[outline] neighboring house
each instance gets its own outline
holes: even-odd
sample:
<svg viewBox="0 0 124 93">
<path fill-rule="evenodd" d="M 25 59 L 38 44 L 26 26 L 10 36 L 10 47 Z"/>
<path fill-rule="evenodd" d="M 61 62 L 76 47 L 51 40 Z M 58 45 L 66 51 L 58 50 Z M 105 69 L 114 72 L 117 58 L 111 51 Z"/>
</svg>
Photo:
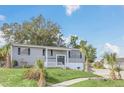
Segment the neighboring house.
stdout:
<svg viewBox="0 0 124 93">
<path fill-rule="evenodd" d="M 119 65 L 123 70 L 124 68 L 124 58 L 117 58 L 117 61 Z"/>
<path fill-rule="evenodd" d="M 84 56 L 81 54 L 79 49 L 71 48 L 55 47 L 50 46 L 46 46 L 30 45 L 16 44 L 12 44 L 11 51 L 11 61 L 16 60 L 18 62 L 18 66 L 27 65 L 35 65 L 36 60 L 40 59 L 44 61 L 45 68 L 46 67 L 63 67 L 63 68 L 65 67 L 73 69 L 83 69 Z"/>
<path fill-rule="evenodd" d="M 117 58 L 117 64 L 116 65 L 120 67 L 122 69 L 124 69 L 124 58 Z M 104 66 L 105 68 L 109 68 L 109 65 L 108 65 L 106 60 L 104 60 Z"/>
</svg>

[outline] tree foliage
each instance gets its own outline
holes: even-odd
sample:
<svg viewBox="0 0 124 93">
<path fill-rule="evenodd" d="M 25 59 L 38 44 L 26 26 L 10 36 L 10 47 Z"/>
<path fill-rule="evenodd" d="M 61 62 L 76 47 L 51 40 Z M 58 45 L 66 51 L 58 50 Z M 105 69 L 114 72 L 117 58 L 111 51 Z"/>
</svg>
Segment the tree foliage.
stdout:
<svg viewBox="0 0 124 93">
<path fill-rule="evenodd" d="M 73 47 L 74 48 L 78 47 L 77 40 L 78 40 L 78 36 L 72 35 L 71 36 L 69 46 L 69 47 Z"/>
<path fill-rule="evenodd" d="M 104 58 L 110 66 L 110 75 L 112 80 L 116 80 L 117 78 L 116 77 L 115 70 L 117 59 L 116 53 L 105 53 L 104 56 Z"/>
<path fill-rule="evenodd" d="M 94 62 L 94 61 L 96 58 L 96 48 L 93 48 L 93 46 L 88 44 L 87 45 L 87 41 L 81 40 L 80 43 L 80 47 L 79 45 L 81 53 L 84 54 L 85 58 L 84 69 L 85 71 L 89 71 L 90 63 Z"/>
<path fill-rule="evenodd" d="M 49 20 L 47 20 L 41 15 L 38 16 L 33 18 L 29 21 L 26 21 L 22 23 L 16 23 L 18 22 L 12 23 L 4 23 L 1 29 L 3 31 L 4 35 L 3 37 L 4 37 L 8 44 L 13 43 L 30 44 L 37 45 L 52 46 L 56 46 L 61 47 L 65 46 L 65 43 L 63 39 L 63 35 L 60 31 L 60 26 L 57 24 Z M 70 43 L 69 46 L 71 46 L 73 48 L 80 48 L 81 53 L 85 55 L 86 66 L 88 67 L 88 64 L 94 62 L 94 61 L 96 57 L 96 49 L 91 45 L 87 44 L 87 41 L 86 41 L 81 40 L 79 45 L 78 43 L 78 36 L 72 35 L 70 39 Z"/>
<path fill-rule="evenodd" d="M 1 28 L 2 32 L 3 30 L 5 40 L 9 43 L 11 42 L 16 43 L 24 43 L 28 44 L 41 45 L 58 46 L 62 46 L 64 45 L 63 41 L 64 42 L 62 38 L 63 35 L 61 34 L 59 25 L 51 21 L 47 20 L 41 15 L 38 16 L 33 18 L 32 17 L 31 21 L 26 21 L 21 24 L 16 22 L 17 23 L 8 24 L 10 23 L 4 23 L 2 27 Z"/>
<path fill-rule="evenodd" d="M 11 67 L 10 54 L 9 50 L 10 52 L 10 45 L 8 44 L 6 45 L 1 48 L 0 49 L 0 59 L 1 61 L 5 61 L 5 67 L 9 67 L 7 68 Z"/>
</svg>

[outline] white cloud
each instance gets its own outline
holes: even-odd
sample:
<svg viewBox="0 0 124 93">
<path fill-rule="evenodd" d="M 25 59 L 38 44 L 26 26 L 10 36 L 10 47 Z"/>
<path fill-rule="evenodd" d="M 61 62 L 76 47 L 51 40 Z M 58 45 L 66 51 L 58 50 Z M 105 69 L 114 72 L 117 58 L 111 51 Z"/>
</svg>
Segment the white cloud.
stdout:
<svg viewBox="0 0 124 93">
<path fill-rule="evenodd" d="M 2 31 L 0 31 L 0 47 L 1 47 L 6 44 L 6 42 L 4 38 L 3 39 L 3 35 L 4 35 Z"/>
<path fill-rule="evenodd" d="M 114 45 L 109 43 L 105 43 L 104 47 L 104 51 L 107 52 L 115 53 L 119 54 L 120 50 L 120 48 L 116 45 Z"/>
<path fill-rule="evenodd" d="M 6 18 L 4 15 L 0 15 L 0 21 L 4 21 Z"/>
<path fill-rule="evenodd" d="M 80 8 L 80 6 L 78 5 L 67 5 L 65 6 L 66 10 L 66 14 L 69 16 L 71 16 L 73 12 L 74 12 Z"/>
</svg>

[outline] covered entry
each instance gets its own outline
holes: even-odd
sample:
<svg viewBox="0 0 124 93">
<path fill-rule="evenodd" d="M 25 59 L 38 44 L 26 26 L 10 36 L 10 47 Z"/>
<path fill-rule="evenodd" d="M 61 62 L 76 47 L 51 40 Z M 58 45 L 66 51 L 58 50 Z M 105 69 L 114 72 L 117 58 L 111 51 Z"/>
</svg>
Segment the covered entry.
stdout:
<svg viewBox="0 0 124 93">
<path fill-rule="evenodd" d="M 57 55 L 56 56 L 56 60 L 57 66 L 65 66 L 66 60 L 66 56 L 64 55 L 59 54 Z"/>
</svg>

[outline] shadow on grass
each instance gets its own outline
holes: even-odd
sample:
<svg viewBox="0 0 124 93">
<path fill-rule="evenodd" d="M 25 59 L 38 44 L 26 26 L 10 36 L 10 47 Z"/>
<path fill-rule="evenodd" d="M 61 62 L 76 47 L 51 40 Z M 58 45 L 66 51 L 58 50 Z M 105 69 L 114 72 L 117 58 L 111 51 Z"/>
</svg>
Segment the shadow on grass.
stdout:
<svg viewBox="0 0 124 93">
<path fill-rule="evenodd" d="M 61 82 L 59 80 L 53 77 L 48 77 L 50 78 L 46 78 L 47 86 L 49 85 L 49 86 L 53 84 Z"/>
</svg>

